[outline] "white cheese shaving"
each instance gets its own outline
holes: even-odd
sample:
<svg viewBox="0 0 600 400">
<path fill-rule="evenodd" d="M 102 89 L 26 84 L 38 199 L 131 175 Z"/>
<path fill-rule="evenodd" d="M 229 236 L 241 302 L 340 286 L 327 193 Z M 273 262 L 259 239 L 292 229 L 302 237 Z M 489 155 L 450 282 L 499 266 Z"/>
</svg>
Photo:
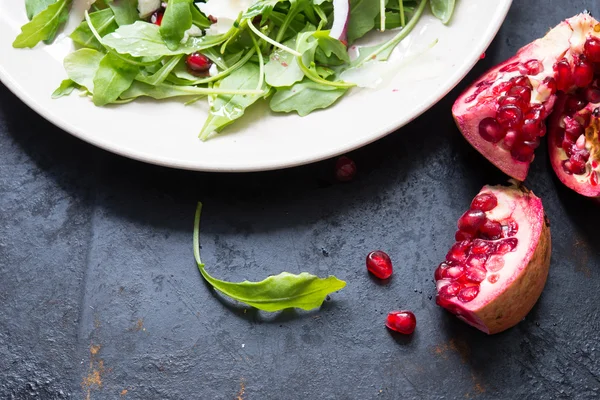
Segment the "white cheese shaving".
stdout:
<svg viewBox="0 0 600 400">
<path fill-rule="evenodd" d="M 239 15 L 247 10 L 257 0 L 207 0 L 207 3 L 196 3 L 196 6 L 207 16 L 211 16 L 217 20 L 207 31 L 207 35 L 217 35 L 225 33 L 230 30 Z"/>
</svg>

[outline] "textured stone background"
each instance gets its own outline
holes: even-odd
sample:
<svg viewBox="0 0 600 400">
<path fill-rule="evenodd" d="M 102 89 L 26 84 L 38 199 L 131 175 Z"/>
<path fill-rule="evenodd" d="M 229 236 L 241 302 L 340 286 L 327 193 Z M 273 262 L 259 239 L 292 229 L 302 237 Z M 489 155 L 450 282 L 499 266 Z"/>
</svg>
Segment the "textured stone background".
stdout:
<svg viewBox="0 0 600 400">
<path fill-rule="evenodd" d="M 552 174 L 544 148 L 539 150 L 527 183 L 544 201 L 553 229 L 553 259 L 547 287 L 537 305 L 522 324 L 490 338 L 456 320 L 435 305 L 432 272 L 452 242 L 456 220 L 482 185 L 506 180 L 466 143 L 453 125 L 449 108 L 461 89 L 487 68 L 504 59 L 562 19 L 586 8 L 600 15 L 598 1 L 516 1 L 496 40 L 465 82 L 422 117 L 390 136 L 351 154 L 360 169 L 355 182 L 338 185 L 331 180 L 333 160 L 284 171 L 239 175 L 222 175 L 177 171 L 139 163 L 98 150 L 43 121 L 0 84 L 0 399 L 296 399 L 518 399 L 597 398 L 600 394 L 599 317 L 597 309 L 600 278 L 599 207 L 562 187 Z M 192 217 L 198 199 L 205 202 L 202 236 L 203 257 L 212 273 L 231 280 L 258 279 L 283 270 L 336 275 L 348 281 L 348 287 L 332 297 L 321 309 L 310 313 L 284 312 L 270 315 L 233 305 L 212 292 L 202 281 L 193 260 L 191 247 Z M 395 263 L 395 276 L 383 287 L 364 273 L 364 255 L 376 247 L 388 251 Z M 417 331 L 410 340 L 390 334 L 383 326 L 385 312 L 398 308 L 413 309 L 418 319 Z"/>
</svg>

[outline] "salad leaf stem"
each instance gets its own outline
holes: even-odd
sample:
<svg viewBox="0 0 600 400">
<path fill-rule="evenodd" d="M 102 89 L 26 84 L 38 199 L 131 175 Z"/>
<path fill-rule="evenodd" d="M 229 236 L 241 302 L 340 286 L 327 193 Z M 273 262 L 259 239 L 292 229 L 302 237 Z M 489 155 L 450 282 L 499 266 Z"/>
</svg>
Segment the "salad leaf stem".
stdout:
<svg viewBox="0 0 600 400">
<path fill-rule="evenodd" d="M 386 15 L 386 11 L 385 13 L 386 7 L 386 0 L 380 0 L 380 31 L 383 32 L 385 31 Z M 403 0 L 399 0 L 401 1 Z"/>
<path fill-rule="evenodd" d="M 238 69 L 245 64 L 254 55 L 256 50 L 253 47 L 248 53 L 234 64 L 228 68 L 213 76 L 193 81 L 189 82 L 189 85 L 193 85 L 204 84 L 222 79 L 233 72 Z"/>
<path fill-rule="evenodd" d="M 264 60 L 262 52 L 258 43 L 254 35 L 250 35 L 257 53 L 258 54 L 259 64 L 259 80 L 257 84 L 257 90 L 261 90 L 263 86 L 265 73 L 264 72 Z"/>
<path fill-rule="evenodd" d="M 405 27 L 406 24 L 404 6 L 404 0 L 399 0 L 399 10 L 401 25 L 403 27 Z"/>
<path fill-rule="evenodd" d="M 262 39 L 272 45 L 292 54 L 297 57 L 301 57 L 300 53 L 274 40 L 263 34 L 260 30 L 255 27 L 251 21 L 248 21 L 248 25 L 253 32 Z"/>
</svg>

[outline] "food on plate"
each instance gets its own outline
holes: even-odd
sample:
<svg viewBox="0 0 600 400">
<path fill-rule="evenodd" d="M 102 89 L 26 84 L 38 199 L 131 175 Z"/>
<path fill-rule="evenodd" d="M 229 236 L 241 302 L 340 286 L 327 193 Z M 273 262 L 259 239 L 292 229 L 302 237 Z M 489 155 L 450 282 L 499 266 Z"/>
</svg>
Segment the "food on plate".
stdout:
<svg viewBox="0 0 600 400">
<path fill-rule="evenodd" d="M 130 102 L 143 96 L 155 99 L 184 98 L 188 105 L 206 97 L 210 113 L 201 130 L 200 138 L 205 140 L 240 118 L 248 107 L 262 99 L 268 99 L 272 111 L 305 115 L 332 105 L 357 83 L 344 80 L 343 76 L 355 75 L 370 65 L 386 61 L 393 50 L 414 27 L 426 8 L 428 0 L 379 1 L 375 0 L 209 0 L 194 3 L 190 0 L 101 0 L 93 1 L 81 0 L 80 3 L 91 4 L 83 23 L 69 35 L 78 49 L 64 59 L 67 78 L 52 95 L 58 98 L 78 89 L 89 95 L 97 106 Z M 25 0 L 29 21 L 12 44 L 16 47 L 32 47 L 41 41 L 51 42 L 69 16 L 72 0 Z M 398 31 L 389 41 L 372 46 L 362 46 L 351 59 L 347 48 L 369 32 L 377 29 Z M 431 11 L 444 23 L 448 22 L 454 8 L 454 0 L 430 0 Z"/>
<path fill-rule="evenodd" d="M 552 166 L 558 177 L 566 186 L 585 196 L 600 197 L 600 149 L 598 137 L 600 110 L 600 23 L 588 14 L 580 14 L 562 22 L 543 37 L 521 48 L 514 57 L 493 68 L 481 77 L 458 98 L 452 110 L 457 125 L 466 139 L 485 157 L 504 172 L 517 180 L 524 181 L 541 139 L 549 131 L 548 144 Z"/>
<path fill-rule="evenodd" d="M 459 219 L 455 242 L 434 274 L 437 290 L 436 302 L 465 322 L 488 334 L 498 333 L 515 325 L 525 317 L 539 298 L 545 285 L 549 269 L 551 250 L 550 228 L 540 199 L 515 181 L 512 186 L 485 186 L 474 199 L 469 209 Z"/>
<path fill-rule="evenodd" d="M 413 333 L 416 327 L 416 316 L 410 311 L 402 310 L 400 311 L 393 311 L 389 313 L 386 319 L 386 326 L 390 329 L 397 332 L 404 334 L 409 335 Z"/>
</svg>

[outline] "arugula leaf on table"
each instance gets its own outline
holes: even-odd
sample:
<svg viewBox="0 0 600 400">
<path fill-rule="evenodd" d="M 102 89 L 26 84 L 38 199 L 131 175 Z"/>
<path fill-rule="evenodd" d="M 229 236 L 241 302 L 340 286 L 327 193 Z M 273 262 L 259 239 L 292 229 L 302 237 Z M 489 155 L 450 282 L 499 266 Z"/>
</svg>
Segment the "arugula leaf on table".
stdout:
<svg viewBox="0 0 600 400">
<path fill-rule="evenodd" d="M 89 14 L 90 19 L 97 32 L 102 36 L 114 32 L 118 27 L 116 20 L 115 15 L 111 9 L 108 8 Z M 83 47 L 91 48 L 102 51 L 105 49 L 96 38 L 91 31 L 87 22 L 85 20 L 71 33 L 70 37 L 73 41 Z"/>
<path fill-rule="evenodd" d="M 167 46 L 171 50 L 176 50 L 179 46 L 181 41 L 184 37 L 185 31 L 192 27 L 192 13 L 191 8 L 192 4 L 192 0 L 170 0 L 165 12 L 160 28 L 160 33 Z"/>
<path fill-rule="evenodd" d="M 276 112 L 290 112 L 295 111 L 301 116 L 305 116 L 317 109 L 327 108 L 337 101 L 342 96 L 346 93 L 347 89 L 343 88 L 338 88 L 321 84 L 305 79 L 305 80 L 290 87 L 278 89 L 271 99 L 269 104 L 271 109 Z"/>
<path fill-rule="evenodd" d="M 299 308 L 305 310 L 310 310 L 321 306 L 329 294 L 341 290 L 346 286 L 346 282 L 332 276 L 325 278 L 320 278 L 306 272 L 297 275 L 282 271 L 279 275 L 270 276 L 263 281 L 257 282 L 244 281 L 239 283 L 220 280 L 213 277 L 208 273 L 200 258 L 199 243 L 199 229 L 202 205 L 198 203 L 194 221 L 193 242 L 193 248 L 194 256 L 200 272 L 205 280 L 215 289 L 233 299 L 264 311 L 273 312 L 291 308 Z"/>
<path fill-rule="evenodd" d="M 188 54 L 223 43 L 228 38 L 227 34 L 215 36 L 191 37 L 184 43 L 174 50 L 169 49 L 162 38 L 158 26 L 142 21 L 137 21 L 133 24 L 119 27 L 115 32 L 109 34 L 103 38 L 103 44 L 122 54 L 129 54 L 135 57 L 148 57 L 165 56 L 183 54 Z"/>
<path fill-rule="evenodd" d="M 136 0 L 107 0 L 108 5 L 114 14 L 116 21 L 119 26 L 128 25 L 133 23 L 139 19 L 139 17 Z"/>
<path fill-rule="evenodd" d="M 61 97 L 70 95 L 73 91 L 75 89 L 81 87 L 71 79 L 67 79 L 62 81 L 60 85 L 52 94 L 52 99 L 56 99 Z"/>
<path fill-rule="evenodd" d="M 262 96 L 256 95 L 239 95 L 220 95 L 215 98 L 211 105 L 208 117 L 200 134 L 200 139 L 205 140 L 214 132 L 219 132 L 225 127 L 243 115 L 246 108 L 256 102 Z M 247 90 L 256 89 L 260 79 L 260 69 L 258 65 L 248 62 L 240 68 L 236 70 L 219 82 L 218 89 L 242 90 Z M 266 96 L 266 92 L 267 85 L 263 83 L 263 89 Z"/>
<path fill-rule="evenodd" d="M 448 23 L 453 13 L 455 5 L 455 0 L 430 0 L 430 7 L 433 14 L 445 24 Z"/>
<path fill-rule="evenodd" d="M 102 60 L 105 55 L 102 53 L 93 49 L 84 48 L 69 54 L 65 57 L 63 64 L 68 77 L 79 85 L 85 88 L 88 92 L 93 93 L 94 91 L 94 78 Z"/>
<path fill-rule="evenodd" d="M 121 94 L 129 88 L 138 74 L 140 69 L 127 64 L 112 54 L 108 53 L 101 60 L 93 80 L 94 88 L 93 97 L 93 101 L 96 106 L 103 106 L 113 102 L 119 98 Z"/>
<path fill-rule="evenodd" d="M 47 7 L 56 2 L 56 0 L 25 0 L 25 6 L 28 20 L 30 20 L 36 15 L 45 10 Z"/>
<path fill-rule="evenodd" d="M 35 15 L 31 21 L 21 27 L 21 32 L 17 37 L 13 43 L 13 47 L 18 48 L 33 47 L 41 41 L 53 40 L 60 26 L 62 26 L 67 19 L 69 10 L 72 0 L 57 0 L 57 2 L 50 5 L 44 10 Z"/>
</svg>

